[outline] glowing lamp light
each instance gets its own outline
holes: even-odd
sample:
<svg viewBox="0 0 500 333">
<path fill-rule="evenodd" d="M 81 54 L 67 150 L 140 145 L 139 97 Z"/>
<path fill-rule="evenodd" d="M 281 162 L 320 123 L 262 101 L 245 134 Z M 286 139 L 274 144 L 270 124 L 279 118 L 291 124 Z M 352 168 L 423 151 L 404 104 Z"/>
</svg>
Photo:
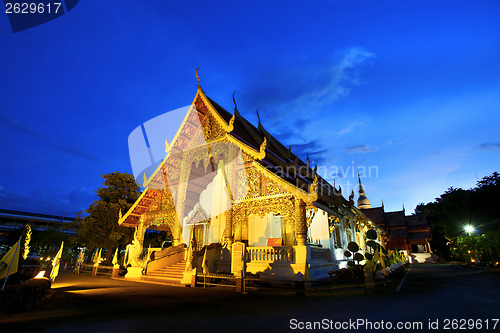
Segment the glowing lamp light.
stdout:
<svg viewBox="0 0 500 333">
<path fill-rule="evenodd" d="M 33 278 L 38 279 L 43 278 L 45 273 L 45 271 L 41 271 Z"/>
<path fill-rule="evenodd" d="M 471 225 L 467 225 L 464 227 L 465 233 L 466 231 L 469 235 L 470 234 L 475 232 L 475 228 Z"/>
</svg>

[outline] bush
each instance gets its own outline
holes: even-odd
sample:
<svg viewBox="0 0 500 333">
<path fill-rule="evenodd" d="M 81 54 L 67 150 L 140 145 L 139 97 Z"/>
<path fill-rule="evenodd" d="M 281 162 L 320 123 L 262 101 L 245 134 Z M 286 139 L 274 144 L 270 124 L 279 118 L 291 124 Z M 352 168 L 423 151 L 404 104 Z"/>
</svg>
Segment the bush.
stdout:
<svg viewBox="0 0 500 333">
<path fill-rule="evenodd" d="M 4 291 L 0 293 L 0 313 L 7 313 L 24 310 L 43 298 L 49 292 L 51 285 L 51 281 L 45 277 L 41 279 L 30 279 L 27 283 L 23 284 L 10 285 L 5 287 Z"/>
<path fill-rule="evenodd" d="M 361 281 L 364 279 L 364 275 L 363 270 L 362 268 L 358 266 L 353 266 L 355 267 L 344 268 L 334 271 L 333 270 L 329 272 L 329 275 L 333 277 L 335 281 Z"/>
</svg>

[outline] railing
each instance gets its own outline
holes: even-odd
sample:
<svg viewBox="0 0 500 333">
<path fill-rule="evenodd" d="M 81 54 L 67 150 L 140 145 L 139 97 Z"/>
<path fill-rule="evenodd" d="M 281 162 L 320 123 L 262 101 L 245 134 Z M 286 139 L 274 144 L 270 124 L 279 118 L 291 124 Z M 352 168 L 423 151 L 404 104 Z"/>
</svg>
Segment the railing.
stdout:
<svg viewBox="0 0 500 333">
<path fill-rule="evenodd" d="M 260 261 L 261 262 L 291 262 L 295 261 L 295 252 L 293 246 L 277 246 L 273 247 L 247 247 L 247 261 L 250 262 Z"/>
<path fill-rule="evenodd" d="M 154 259 L 153 259 L 148 262 L 156 261 L 185 251 L 186 247 L 186 245 L 184 244 L 180 244 L 182 245 L 172 246 L 160 251 L 154 251 L 155 253 Z"/>
<path fill-rule="evenodd" d="M 153 258 L 149 253 L 148 258 L 146 265 L 145 271 L 147 274 L 147 271 L 152 263 L 155 263 L 162 259 L 168 258 L 174 255 L 176 255 L 180 253 L 185 251 L 186 247 L 186 245 L 185 244 L 181 244 L 176 246 L 172 246 L 160 251 L 153 251 L 151 252 L 155 254 Z"/>
<path fill-rule="evenodd" d="M 94 264 L 81 264 L 79 269 L 78 272 L 78 273 L 86 271 L 87 272 L 93 272 L 93 268 L 96 267 L 97 267 L 95 274 L 112 274 L 113 266 L 106 266 L 102 265 L 94 266 Z"/>
</svg>

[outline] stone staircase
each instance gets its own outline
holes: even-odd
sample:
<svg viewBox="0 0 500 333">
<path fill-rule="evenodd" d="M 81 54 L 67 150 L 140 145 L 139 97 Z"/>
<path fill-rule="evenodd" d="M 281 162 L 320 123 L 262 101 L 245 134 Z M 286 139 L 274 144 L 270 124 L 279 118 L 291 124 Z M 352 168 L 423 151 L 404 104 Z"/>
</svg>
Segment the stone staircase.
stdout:
<svg viewBox="0 0 500 333">
<path fill-rule="evenodd" d="M 158 270 L 150 271 L 148 269 L 147 275 L 142 276 L 142 280 L 154 282 L 158 282 L 170 285 L 181 286 L 181 282 L 186 263 L 187 261 L 183 260 L 179 262 Z"/>
<path fill-rule="evenodd" d="M 413 263 L 433 263 L 436 261 L 436 257 L 431 253 L 413 253 L 412 255 L 413 259 Z"/>
</svg>

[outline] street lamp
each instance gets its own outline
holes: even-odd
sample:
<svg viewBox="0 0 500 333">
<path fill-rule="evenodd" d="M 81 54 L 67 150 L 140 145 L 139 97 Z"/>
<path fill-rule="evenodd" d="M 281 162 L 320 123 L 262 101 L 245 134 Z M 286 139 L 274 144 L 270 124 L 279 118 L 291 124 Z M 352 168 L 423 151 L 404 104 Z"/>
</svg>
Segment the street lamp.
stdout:
<svg viewBox="0 0 500 333">
<path fill-rule="evenodd" d="M 469 235 L 475 232 L 475 228 L 471 225 L 465 225 L 464 229 L 468 234 Z"/>
</svg>

